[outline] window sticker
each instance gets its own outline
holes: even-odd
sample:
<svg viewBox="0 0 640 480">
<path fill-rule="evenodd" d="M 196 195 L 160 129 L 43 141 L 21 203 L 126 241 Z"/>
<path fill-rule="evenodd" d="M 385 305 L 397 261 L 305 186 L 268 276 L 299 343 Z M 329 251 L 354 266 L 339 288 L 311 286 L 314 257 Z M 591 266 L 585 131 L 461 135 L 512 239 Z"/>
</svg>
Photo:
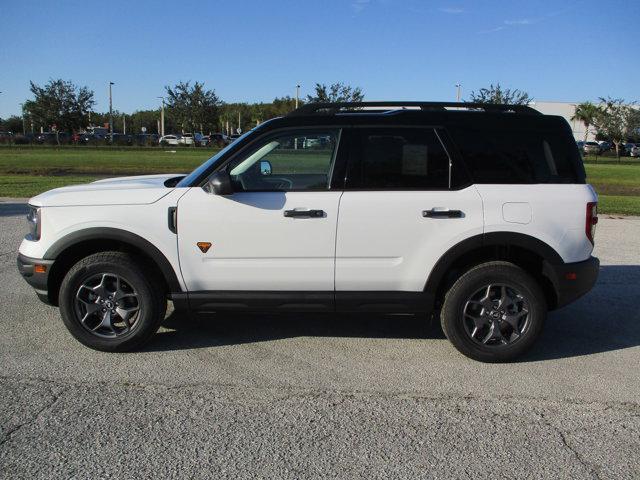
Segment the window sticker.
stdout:
<svg viewBox="0 0 640 480">
<path fill-rule="evenodd" d="M 402 163 L 402 175 L 427 176 L 427 164 L 428 146 L 423 144 L 403 144 Z"/>
</svg>

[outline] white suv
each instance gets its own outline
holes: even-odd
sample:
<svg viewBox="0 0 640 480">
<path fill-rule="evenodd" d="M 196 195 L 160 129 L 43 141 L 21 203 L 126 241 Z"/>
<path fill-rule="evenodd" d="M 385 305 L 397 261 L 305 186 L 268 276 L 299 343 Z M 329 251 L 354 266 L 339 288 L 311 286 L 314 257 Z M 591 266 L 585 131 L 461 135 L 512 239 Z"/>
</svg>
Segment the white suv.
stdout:
<svg viewBox="0 0 640 480">
<path fill-rule="evenodd" d="M 587 292 L 597 280 L 598 260 L 592 256 L 597 196 L 585 180 L 584 168 L 568 124 L 561 117 L 545 116 L 528 107 L 424 102 L 365 102 L 356 104 L 307 104 L 285 117 L 265 122 L 215 155 L 189 175 L 158 175 L 118 178 L 52 190 L 31 199 L 30 231 L 19 249 L 18 269 L 44 302 L 59 306 L 65 325 L 81 343 L 100 350 L 118 351 L 138 348 L 157 330 L 165 314 L 167 300 L 195 316 L 232 311 L 380 312 L 439 316 L 446 336 L 463 354 L 482 361 L 509 361 L 529 348 L 541 331 L 548 310 L 561 307 Z"/>
<path fill-rule="evenodd" d="M 180 136 L 178 140 L 179 144 L 184 145 L 194 145 L 195 141 L 194 140 L 194 135 L 191 133 L 185 133 Z"/>
</svg>

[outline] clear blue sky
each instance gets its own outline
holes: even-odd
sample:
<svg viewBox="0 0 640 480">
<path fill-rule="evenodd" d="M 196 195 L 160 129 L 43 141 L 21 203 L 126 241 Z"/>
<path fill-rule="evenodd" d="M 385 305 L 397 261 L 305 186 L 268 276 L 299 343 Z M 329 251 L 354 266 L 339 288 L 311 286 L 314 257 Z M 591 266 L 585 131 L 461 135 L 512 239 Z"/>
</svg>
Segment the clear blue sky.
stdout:
<svg viewBox="0 0 640 480">
<path fill-rule="evenodd" d="M 329 83 L 339 81 L 362 87 L 368 99 L 455 100 L 455 83 L 462 82 L 463 95 L 494 82 L 525 90 L 537 100 L 583 101 L 607 95 L 640 101 L 640 1 L 510 1 L 326 0 L 169 2 L 157 1 L 48 1 L 44 2 L 0 0 L 0 113 L 1 118 L 20 111 L 19 103 L 29 97 L 29 80 L 42 84 L 51 78 L 65 78 L 94 89 L 98 112 L 108 110 L 108 81 L 114 81 L 114 107 L 122 111 L 156 107 L 164 86 L 183 80 L 202 81 L 225 101 L 271 101 L 275 96 L 294 95 L 297 82 L 303 95 L 310 93 L 315 82 Z"/>
</svg>

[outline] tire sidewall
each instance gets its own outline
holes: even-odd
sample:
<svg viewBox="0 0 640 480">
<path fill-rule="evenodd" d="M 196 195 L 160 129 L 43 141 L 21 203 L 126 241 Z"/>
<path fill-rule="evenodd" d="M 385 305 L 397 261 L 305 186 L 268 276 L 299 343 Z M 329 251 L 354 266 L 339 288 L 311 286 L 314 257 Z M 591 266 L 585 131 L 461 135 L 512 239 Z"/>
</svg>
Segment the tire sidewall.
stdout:
<svg viewBox="0 0 640 480">
<path fill-rule="evenodd" d="M 139 271 L 126 265 L 103 261 L 89 262 L 85 259 L 74 266 L 65 277 L 62 283 L 59 295 L 59 306 L 63 321 L 72 335 L 83 344 L 92 348 L 104 351 L 123 351 L 135 348 L 142 343 L 157 330 L 159 322 L 158 318 L 161 314 L 158 307 L 157 294 L 150 283 Z M 136 326 L 130 333 L 114 338 L 104 338 L 93 334 L 82 325 L 75 312 L 75 295 L 82 284 L 91 277 L 101 273 L 115 274 L 125 279 L 137 293 L 140 310 L 139 317 L 136 322 Z"/>
<path fill-rule="evenodd" d="M 499 362 L 510 361 L 521 355 L 529 349 L 542 331 L 547 313 L 546 299 L 541 289 L 533 278 L 520 268 L 512 264 L 500 262 L 482 265 L 470 270 L 456 281 L 446 296 L 442 312 L 442 326 L 446 336 L 462 353 L 474 359 L 486 362 Z M 512 287 L 520 293 L 527 299 L 529 310 L 529 325 L 522 337 L 512 343 L 497 348 L 480 344 L 471 339 L 464 326 L 463 315 L 465 304 L 473 294 L 488 284 L 502 284 Z"/>
</svg>

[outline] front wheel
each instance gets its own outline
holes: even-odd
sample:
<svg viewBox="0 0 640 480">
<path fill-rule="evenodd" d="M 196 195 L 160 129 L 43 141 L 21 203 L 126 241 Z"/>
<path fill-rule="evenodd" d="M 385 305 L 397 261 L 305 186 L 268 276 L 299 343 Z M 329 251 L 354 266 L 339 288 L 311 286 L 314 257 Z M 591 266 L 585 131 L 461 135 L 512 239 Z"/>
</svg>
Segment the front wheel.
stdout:
<svg viewBox="0 0 640 480">
<path fill-rule="evenodd" d="M 154 274 L 154 269 L 140 263 L 126 252 L 98 252 L 81 260 L 70 269 L 63 280 L 59 296 L 59 304 L 62 318 L 70 333 L 83 344 L 94 349 L 104 351 L 122 351 L 135 350 L 144 344 L 158 329 L 166 311 L 166 298 L 162 284 Z"/>
<path fill-rule="evenodd" d="M 446 293 L 441 314 L 441 325 L 446 336 L 459 351 L 470 358 L 485 362 L 503 362 L 513 360 L 528 350 L 542 331 L 547 313 L 547 306 L 544 294 L 537 281 L 521 268 L 509 262 L 495 261 L 478 265 L 462 275 Z"/>
</svg>

